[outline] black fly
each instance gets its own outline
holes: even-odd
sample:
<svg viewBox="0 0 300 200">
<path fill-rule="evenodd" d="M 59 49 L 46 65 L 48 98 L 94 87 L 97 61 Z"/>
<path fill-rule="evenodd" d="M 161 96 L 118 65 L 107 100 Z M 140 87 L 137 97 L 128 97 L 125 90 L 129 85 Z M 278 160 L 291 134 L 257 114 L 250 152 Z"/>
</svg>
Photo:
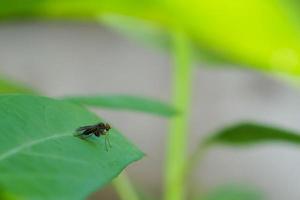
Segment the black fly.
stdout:
<svg viewBox="0 0 300 200">
<path fill-rule="evenodd" d="M 102 123 L 102 122 L 95 125 L 84 126 L 80 127 L 76 130 L 77 134 L 74 136 L 77 136 L 83 139 L 84 139 L 93 135 L 97 136 L 95 137 L 100 137 L 101 135 L 105 136 L 105 147 L 107 152 L 108 150 L 108 145 L 110 148 L 112 147 L 108 136 L 109 131 L 111 128 L 111 126 L 107 123 Z"/>
</svg>

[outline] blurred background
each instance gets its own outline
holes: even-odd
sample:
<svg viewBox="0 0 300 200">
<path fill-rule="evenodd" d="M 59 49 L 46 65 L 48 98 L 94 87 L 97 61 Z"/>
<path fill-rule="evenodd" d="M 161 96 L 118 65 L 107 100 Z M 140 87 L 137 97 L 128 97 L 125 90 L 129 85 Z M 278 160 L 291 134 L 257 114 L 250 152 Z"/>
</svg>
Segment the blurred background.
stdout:
<svg viewBox="0 0 300 200">
<path fill-rule="evenodd" d="M 96 22 L 86 21 L 43 21 L 31 19 L 27 20 L 2 21 L 0 25 L 0 64 L 1 74 L 33 87 L 47 95 L 55 97 L 76 94 L 107 94 L 114 93 L 135 94 L 153 97 L 168 102 L 171 97 L 171 78 L 172 68 L 168 52 L 138 42 Z M 242 49 L 235 50 L 227 49 L 233 56 L 221 55 L 234 58 L 232 63 L 241 61 L 241 65 L 236 64 L 219 63 L 208 66 L 207 61 L 201 60 L 194 64 L 199 68 L 194 73 L 191 119 L 190 120 L 191 134 L 189 139 L 190 143 L 190 151 L 194 149 L 199 139 L 225 125 L 245 119 L 265 122 L 300 131 L 299 101 L 300 97 L 299 87 L 284 80 L 275 78 L 274 73 L 267 75 L 241 66 L 246 63 L 250 65 L 266 67 L 262 57 L 257 57 L 258 62 L 253 61 L 259 53 L 264 42 L 258 40 L 257 52 L 252 46 L 245 47 L 251 52 L 247 56 L 235 54 Z M 300 200 L 300 172 L 300 149 L 296 146 L 269 143 L 271 144 L 239 149 L 219 147 L 209 152 L 197 170 L 194 187 L 200 184 L 202 189 L 207 191 L 219 185 L 229 183 L 240 183 L 258 186 L 266 195 L 266 199 L 279 200 Z M 130 166 L 128 171 L 137 187 L 149 193 L 161 194 L 164 158 L 165 140 L 168 124 L 166 119 L 139 113 L 104 111 L 106 110 L 96 110 L 104 118 L 120 130 L 144 151 L 147 155 L 144 159 Z M 293 66 L 287 69 L 288 73 L 297 74 L 299 70 L 298 59 L 294 53 L 284 53 L 283 59 L 279 58 L 278 63 L 285 61 L 292 62 Z M 109 187 L 92 195 L 91 199 L 118 199 Z M 290 34 L 282 31 L 274 33 L 287 38 L 291 41 L 281 41 L 280 45 L 289 50 L 295 47 L 296 51 L 300 48 L 295 43 L 292 47 L 285 45 L 292 41 Z M 207 35 L 201 38 L 206 41 L 205 45 L 213 42 L 213 49 L 220 45 L 220 51 L 226 51 L 226 44 L 216 44 Z M 278 53 L 275 42 L 273 46 L 268 46 L 262 51 L 267 52 L 274 47 L 274 51 Z M 288 25 L 279 20 L 284 29 Z M 236 31 L 229 26 L 230 31 L 223 35 Z M 235 41 L 233 37 L 244 31 L 228 37 Z M 264 33 L 268 39 L 269 33 Z M 272 43 L 271 38 L 267 44 Z M 220 26 L 220 31 L 225 27 Z M 258 27 L 255 32 L 260 32 Z M 247 42 L 252 42 L 254 37 Z M 274 36 L 274 42 L 278 39 Z M 240 40 L 246 39 L 241 36 Z"/>
</svg>

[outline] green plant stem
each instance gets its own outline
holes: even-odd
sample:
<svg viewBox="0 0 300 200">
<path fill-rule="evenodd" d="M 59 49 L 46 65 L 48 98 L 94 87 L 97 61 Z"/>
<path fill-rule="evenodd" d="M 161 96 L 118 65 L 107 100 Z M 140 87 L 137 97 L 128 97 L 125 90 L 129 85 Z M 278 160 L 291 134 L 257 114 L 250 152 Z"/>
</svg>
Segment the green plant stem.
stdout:
<svg viewBox="0 0 300 200">
<path fill-rule="evenodd" d="M 166 165 L 165 172 L 165 200 L 182 200 L 185 196 L 185 176 L 184 170 L 186 163 L 186 153 L 188 137 L 188 113 L 190 105 L 191 92 L 192 72 L 189 43 L 185 33 L 177 29 L 173 34 L 173 58 L 174 62 L 173 75 L 173 103 L 175 107 L 180 113 L 180 114 L 171 119 L 169 134 L 167 140 L 168 144 L 167 145 Z"/>
<path fill-rule="evenodd" d="M 124 170 L 114 181 L 113 179 L 113 185 L 121 200 L 139 200 L 138 196 L 132 184 L 131 183 L 127 174 Z"/>
</svg>

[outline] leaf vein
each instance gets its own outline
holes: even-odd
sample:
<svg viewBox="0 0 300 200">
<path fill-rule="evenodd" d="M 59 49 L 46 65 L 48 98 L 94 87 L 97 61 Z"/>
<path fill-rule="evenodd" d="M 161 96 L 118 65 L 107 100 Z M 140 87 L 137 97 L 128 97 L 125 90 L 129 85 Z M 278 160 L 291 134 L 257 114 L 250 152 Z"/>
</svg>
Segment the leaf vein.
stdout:
<svg viewBox="0 0 300 200">
<path fill-rule="evenodd" d="M 1 154 L 0 155 L 0 161 L 2 161 L 16 154 L 22 150 L 33 146 L 47 141 L 50 140 L 57 139 L 63 137 L 70 136 L 70 133 L 66 133 L 68 134 L 59 134 L 48 136 L 49 137 L 42 138 L 26 143 L 23 144 L 13 148 Z"/>
<path fill-rule="evenodd" d="M 87 162 L 86 161 L 72 158 L 67 158 L 63 157 L 53 154 L 47 154 L 32 152 L 24 152 L 21 154 L 25 155 L 37 157 L 43 157 L 53 159 L 55 159 L 68 162 L 74 162 L 84 164 L 91 164 Z"/>
</svg>

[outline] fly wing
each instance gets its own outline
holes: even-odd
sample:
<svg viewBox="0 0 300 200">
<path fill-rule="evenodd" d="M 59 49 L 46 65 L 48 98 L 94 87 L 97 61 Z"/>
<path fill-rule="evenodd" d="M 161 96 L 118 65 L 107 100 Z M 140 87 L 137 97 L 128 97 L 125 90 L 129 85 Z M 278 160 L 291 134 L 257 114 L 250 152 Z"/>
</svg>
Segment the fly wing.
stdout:
<svg viewBox="0 0 300 200">
<path fill-rule="evenodd" d="M 93 129 L 96 127 L 93 125 L 89 125 L 91 126 L 84 126 L 80 127 L 77 129 L 76 130 L 77 132 L 81 132 L 89 129 Z"/>
<path fill-rule="evenodd" d="M 95 132 L 96 130 L 97 132 L 97 127 L 92 125 L 90 126 L 84 126 L 80 127 L 77 129 L 75 134 L 73 135 L 78 136 L 89 135 Z"/>
</svg>

